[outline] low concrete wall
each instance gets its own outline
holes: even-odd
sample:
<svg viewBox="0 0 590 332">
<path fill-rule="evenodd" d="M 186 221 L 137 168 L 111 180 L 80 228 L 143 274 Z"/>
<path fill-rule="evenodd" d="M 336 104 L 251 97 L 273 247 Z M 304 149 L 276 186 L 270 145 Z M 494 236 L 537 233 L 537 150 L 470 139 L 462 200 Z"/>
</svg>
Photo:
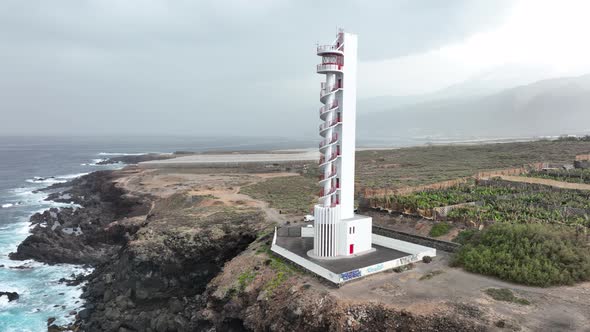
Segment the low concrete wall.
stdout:
<svg viewBox="0 0 590 332">
<path fill-rule="evenodd" d="M 423 246 L 418 244 L 400 240 L 393 238 L 380 235 L 376 234 L 372 234 L 372 240 L 373 244 L 379 245 L 396 250 L 414 255 L 418 255 L 420 260 L 425 256 L 429 256 L 433 257 L 436 256 L 436 250 L 435 248 Z"/>
<path fill-rule="evenodd" d="M 303 226 L 305 227 L 301 227 L 301 237 L 314 237 L 314 228 L 312 227 Z"/>
<path fill-rule="evenodd" d="M 460 244 L 452 242 L 439 240 L 431 238 L 394 230 L 378 226 L 373 226 L 373 234 L 381 235 L 385 237 L 397 239 L 403 241 L 409 242 L 444 251 L 449 252 L 454 252 L 458 250 L 461 246 Z"/>
<path fill-rule="evenodd" d="M 278 236 L 283 237 L 301 237 L 302 235 L 302 227 L 298 226 L 285 226 L 277 228 L 277 230 Z"/>
<path fill-rule="evenodd" d="M 397 267 L 409 264 L 415 262 L 420 261 L 422 258 L 417 255 L 410 255 L 393 260 L 388 261 L 359 269 L 347 272 L 340 274 L 341 279 L 341 283 L 347 282 L 356 279 L 368 276 L 377 273 L 393 269 Z"/>
<path fill-rule="evenodd" d="M 341 279 L 341 283 L 364 277 L 373 274 L 392 269 L 401 266 L 420 261 L 424 256 L 428 256 L 432 257 L 436 256 L 436 249 L 383 236 L 375 234 L 372 234 L 372 240 L 373 244 L 408 253 L 410 255 L 396 259 L 376 264 L 340 274 Z"/>
</svg>

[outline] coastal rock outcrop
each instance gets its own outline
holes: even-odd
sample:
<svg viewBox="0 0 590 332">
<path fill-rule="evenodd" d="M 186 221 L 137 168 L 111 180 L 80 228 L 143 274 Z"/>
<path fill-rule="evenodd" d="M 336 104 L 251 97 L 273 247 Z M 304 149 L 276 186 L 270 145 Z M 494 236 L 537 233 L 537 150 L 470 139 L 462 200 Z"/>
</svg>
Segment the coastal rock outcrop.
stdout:
<svg viewBox="0 0 590 332">
<path fill-rule="evenodd" d="M 240 210 L 223 207 L 213 210 L 201 206 L 202 197 L 176 194 L 157 202 L 145 224 L 119 253 L 116 258 L 100 266 L 91 274 L 83 296 L 92 306 L 86 308 L 83 314 L 86 318 L 80 323 L 84 331 L 118 331 L 122 328 L 138 331 L 194 331 L 196 327 L 190 323 L 201 302 L 200 296 L 210 280 L 220 272 L 224 263 L 240 253 L 255 239 L 264 218 L 258 210 Z"/>
<path fill-rule="evenodd" d="M 72 181 L 65 187 L 65 191 L 48 195 L 52 200 L 78 204 L 83 208 L 53 208 L 34 215 L 30 218 L 33 227 L 30 234 L 18 247 L 16 252 L 9 255 L 12 260 L 21 260 L 32 259 L 50 264 L 62 263 L 83 264 L 97 264 L 105 261 L 115 253 L 126 242 L 126 236 L 136 231 L 140 227 L 130 220 L 135 216 L 148 214 L 150 205 L 147 197 L 127 194 L 121 189 L 117 187 L 113 181 L 115 177 L 112 171 L 101 171 L 92 173 Z"/>
<path fill-rule="evenodd" d="M 19 294 L 16 292 L 4 292 L 0 291 L 0 297 L 5 296 L 7 297 L 9 302 L 18 300 L 19 298 Z"/>
</svg>

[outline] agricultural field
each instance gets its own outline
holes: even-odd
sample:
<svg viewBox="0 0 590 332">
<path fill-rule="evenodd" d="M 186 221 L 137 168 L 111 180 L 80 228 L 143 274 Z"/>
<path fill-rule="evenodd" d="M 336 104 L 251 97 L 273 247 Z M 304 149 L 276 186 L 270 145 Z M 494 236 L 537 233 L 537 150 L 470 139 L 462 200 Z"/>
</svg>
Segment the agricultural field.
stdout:
<svg viewBox="0 0 590 332">
<path fill-rule="evenodd" d="M 588 215 L 590 214 L 590 192 L 586 191 L 556 189 L 538 185 L 516 184 L 499 180 L 483 181 L 478 184 L 472 182 L 445 189 L 418 192 L 407 195 L 390 195 L 371 199 L 371 205 L 402 212 L 426 215 L 430 209 L 464 203 L 477 203 L 472 205 L 458 207 L 450 211 L 446 217 L 449 221 L 472 222 L 478 224 L 494 222 L 572 224 L 590 226 Z"/>
<path fill-rule="evenodd" d="M 478 172 L 495 170 L 522 166 L 529 163 L 542 162 L 571 164 L 577 154 L 586 154 L 590 152 L 590 142 L 574 140 L 558 140 L 554 141 L 544 141 L 475 145 L 458 145 L 414 147 L 389 150 L 374 150 L 358 151 L 356 155 L 356 174 L 357 188 L 380 188 L 391 189 L 428 184 L 471 176 Z"/>
<path fill-rule="evenodd" d="M 522 176 L 547 179 L 565 182 L 573 183 L 577 183 L 590 184 L 590 169 L 573 169 L 571 170 L 556 170 L 536 171 L 532 171 L 526 174 Z"/>
</svg>

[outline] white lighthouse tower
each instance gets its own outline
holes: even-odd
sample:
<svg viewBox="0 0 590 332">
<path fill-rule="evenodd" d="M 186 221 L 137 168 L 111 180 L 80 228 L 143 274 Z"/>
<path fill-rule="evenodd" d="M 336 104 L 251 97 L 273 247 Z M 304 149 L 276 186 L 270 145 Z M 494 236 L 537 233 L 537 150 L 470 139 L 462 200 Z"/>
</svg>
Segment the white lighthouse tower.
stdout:
<svg viewBox="0 0 590 332">
<path fill-rule="evenodd" d="M 319 145 L 320 155 L 320 183 L 321 189 L 319 203 L 314 208 L 315 223 L 314 228 L 314 247 L 308 254 L 315 258 L 334 258 L 354 256 L 371 251 L 372 218 L 355 214 L 354 210 L 356 97 L 357 56 L 357 36 L 340 30 L 334 42 L 329 45 L 318 46 L 317 53 L 322 59 L 321 64 L 317 65 L 317 73 L 325 75 L 325 82 L 321 83 L 320 100 L 324 105 L 319 109 L 319 116 L 322 122 L 318 130 L 322 139 Z"/>
</svg>

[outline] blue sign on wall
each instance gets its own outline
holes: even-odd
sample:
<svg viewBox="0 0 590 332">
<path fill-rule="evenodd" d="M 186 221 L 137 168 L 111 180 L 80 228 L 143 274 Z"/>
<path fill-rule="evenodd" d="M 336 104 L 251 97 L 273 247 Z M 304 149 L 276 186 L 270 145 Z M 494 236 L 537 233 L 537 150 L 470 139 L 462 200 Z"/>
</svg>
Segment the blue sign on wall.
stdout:
<svg viewBox="0 0 590 332">
<path fill-rule="evenodd" d="M 345 281 L 361 277 L 361 271 L 357 269 L 358 270 L 355 270 L 347 272 L 341 274 L 341 278 Z"/>
<path fill-rule="evenodd" d="M 367 268 L 367 273 L 372 273 L 380 271 L 384 268 L 384 265 L 382 264 L 378 264 Z"/>
</svg>

